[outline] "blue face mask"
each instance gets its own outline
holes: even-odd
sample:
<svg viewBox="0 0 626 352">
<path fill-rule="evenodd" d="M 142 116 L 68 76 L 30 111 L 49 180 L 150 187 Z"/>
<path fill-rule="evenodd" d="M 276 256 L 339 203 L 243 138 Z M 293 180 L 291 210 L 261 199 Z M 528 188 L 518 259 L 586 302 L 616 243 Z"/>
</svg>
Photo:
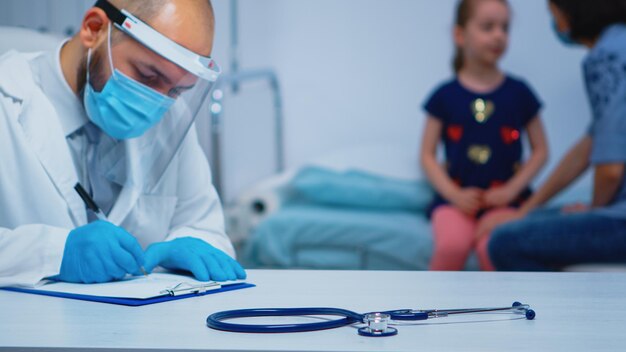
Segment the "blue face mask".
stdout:
<svg viewBox="0 0 626 352">
<path fill-rule="evenodd" d="M 560 42 L 567 46 L 571 46 L 578 45 L 579 43 L 573 40 L 570 35 L 569 31 L 567 32 L 561 32 L 558 27 L 557 23 L 553 19 L 552 23 L 552 27 Z"/>
<path fill-rule="evenodd" d="M 94 90 L 89 80 L 89 69 L 87 69 L 87 81 L 84 96 L 84 104 L 87 114 L 91 121 L 111 137 L 120 140 L 138 137 L 142 135 L 160 120 L 176 100 L 164 95 L 132 79 L 113 67 L 111 62 L 112 74 L 100 92 Z M 87 68 L 89 65 L 91 53 L 89 50 Z"/>
</svg>

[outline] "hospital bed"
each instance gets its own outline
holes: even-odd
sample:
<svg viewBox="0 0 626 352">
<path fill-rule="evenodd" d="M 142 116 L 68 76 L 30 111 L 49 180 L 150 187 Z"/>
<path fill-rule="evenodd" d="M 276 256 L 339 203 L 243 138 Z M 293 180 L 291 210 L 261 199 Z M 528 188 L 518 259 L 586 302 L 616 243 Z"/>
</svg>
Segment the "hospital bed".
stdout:
<svg viewBox="0 0 626 352">
<path fill-rule="evenodd" d="M 417 163 L 417 148 L 375 145 L 353 147 L 310 162 L 296 169 L 282 173 L 261 182 L 240 196 L 232 207 L 227 208 L 230 237 L 245 240 L 239 258 L 248 267 L 269 268 L 419 270 L 427 268 L 432 250 L 432 238 L 430 224 L 424 213 L 432 197 L 432 189 L 420 174 Z"/>
<path fill-rule="evenodd" d="M 395 270 L 427 270 L 431 255 L 433 243 L 430 223 L 425 213 L 434 192 L 420 173 L 417 162 L 417 149 L 405 146 L 377 146 L 357 147 L 309 162 L 296 169 L 266 179 L 240 195 L 234 204 L 227 209 L 228 232 L 239 245 L 239 259 L 249 268 L 360 269 Z M 581 185 L 571 189 L 554 201 L 553 205 L 589 200 L 589 185 Z M 575 267 L 568 269 L 589 271 L 614 270 L 611 266 Z M 478 270 L 478 264 L 475 255 L 470 255 L 465 270 Z"/>
</svg>

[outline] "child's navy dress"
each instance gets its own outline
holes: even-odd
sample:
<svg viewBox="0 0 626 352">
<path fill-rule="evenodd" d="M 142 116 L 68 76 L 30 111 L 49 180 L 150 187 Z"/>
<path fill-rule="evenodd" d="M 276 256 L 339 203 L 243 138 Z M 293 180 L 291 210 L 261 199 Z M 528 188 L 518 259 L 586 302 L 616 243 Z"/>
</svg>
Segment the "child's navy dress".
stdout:
<svg viewBox="0 0 626 352">
<path fill-rule="evenodd" d="M 526 83 L 507 75 L 500 86 L 492 92 L 482 94 L 473 92 L 463 87 L 457 78 L 445 83 L 437 89 L 427 101 L 424 107 L 429 114 L 443 123 L 442 137 L 445 145 L 446 168 L 451 179 L 461 187 L 474 187 L 486 189 L 506 183 L 518 170 L 522 161 L 522 150 L 521 135 L 529 121 L 537 116 L 541 103 Z M 437 194 L 430 208 L 429 214 L 438 206 L 448 202 Z M 531 193 L 527 188 L 511 206 L 516 206 Z"/>
</svg>

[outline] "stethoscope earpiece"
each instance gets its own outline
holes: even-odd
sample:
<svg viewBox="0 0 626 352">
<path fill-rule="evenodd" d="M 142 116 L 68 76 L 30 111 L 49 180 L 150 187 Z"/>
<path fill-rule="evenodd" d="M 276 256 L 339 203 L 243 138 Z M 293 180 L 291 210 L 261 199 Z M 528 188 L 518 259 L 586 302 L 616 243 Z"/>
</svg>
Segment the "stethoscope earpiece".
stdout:
<svg viewBox="0 0 626 352">
<path fill-rule="evenodd" d="M 523 304 L 517 301 L 512 304 L 513 309 L 514 308 L 519 307 L 524 310 L 526 319 L 528 320 L 532 320 L 534 319 L 536 315 L 535 311 L 529 308 L 526 308 L 520 307 L 524 305 Z"/>
</svg>

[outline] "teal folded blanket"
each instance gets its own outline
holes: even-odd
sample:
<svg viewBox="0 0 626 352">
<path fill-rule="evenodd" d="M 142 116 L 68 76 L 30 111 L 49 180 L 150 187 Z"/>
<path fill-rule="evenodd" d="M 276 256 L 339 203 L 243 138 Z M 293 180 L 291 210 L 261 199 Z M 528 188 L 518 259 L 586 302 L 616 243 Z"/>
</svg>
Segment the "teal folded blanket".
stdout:
<svg viewBox="0 0 626 352">
<path fill-rule="evenodd" d="M 297 199 L 316 204 L 362 208 L 390 210 L 425 211 L 432 200 L 433 190 L 426 181 L 412 181 L 389 178 L 357 170 L 352 170 L 341 172 L 318 167 L 305 167 L 296 174 L 290 185 Z"/>
</svg>

